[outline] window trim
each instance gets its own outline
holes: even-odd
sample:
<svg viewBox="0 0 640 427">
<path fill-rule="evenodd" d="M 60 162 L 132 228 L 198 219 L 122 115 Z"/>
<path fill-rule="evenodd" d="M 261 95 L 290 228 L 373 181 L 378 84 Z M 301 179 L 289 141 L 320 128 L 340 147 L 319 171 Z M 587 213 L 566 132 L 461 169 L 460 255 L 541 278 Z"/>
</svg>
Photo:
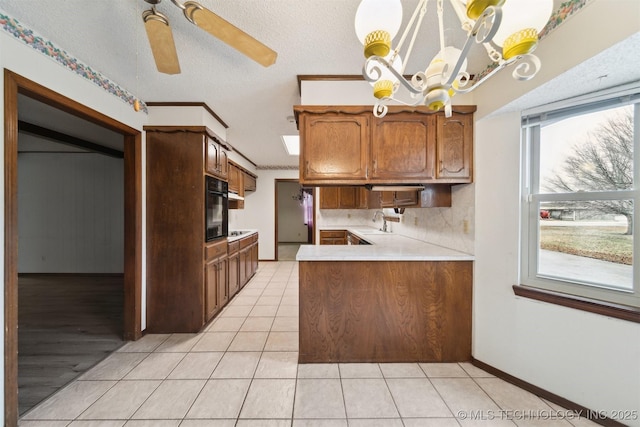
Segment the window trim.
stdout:
<svg viewBox="0 0 640 427">
<path fill-rule="evenodd" d="M 556 200 L 560 201 L 571 200 L 626 199 L 632 200 L 634 208 L 634 250 L 633 277 L 637 282 L 640 277 L 640 263 L 638 259 L 640 242 L 640 86 L 635 86 L 635 94 L 627 95 L 624 100 L 614 95 L 603 97 L 592 103 L 578 102 L 573 106 L 565 103 L 561 109 L 547 110 L 538 109 L 534 115 L 523 116 L 521 132 L 521 200 L 520 207 L 521 221 L 520 268 L 519 273 L 520 285 L 513 285 L 515 295 L 561 305 L 640 323 L 640 287 L 634 282 L 632 291 L 588 284 L 575 281 L 550 278 L 537 275 L 538 252 L 539 214 L 532 206 L 538 206 L 540 201 Z M 540 145 L 535 142 L 540 141 L 541 127 L 547 124 L 570 117 L 621 105 L 634 105 L 634 188 L 630 190 L 618 190 L 610 192 L 566 193 L 532 193 L 531 188 L 539 189 Z"/>
<path fill-rule="evenodd" d="M 607 316 L 636 323 L 640 323 L 640 308 L 626 305 L 611 303 L 599 300 L 561 293 L 549 290 L 536 288 L 524 285 L 513 285 L 514 295 L 526 298 L 545 302 L 575 309 Z"/>
</svg>

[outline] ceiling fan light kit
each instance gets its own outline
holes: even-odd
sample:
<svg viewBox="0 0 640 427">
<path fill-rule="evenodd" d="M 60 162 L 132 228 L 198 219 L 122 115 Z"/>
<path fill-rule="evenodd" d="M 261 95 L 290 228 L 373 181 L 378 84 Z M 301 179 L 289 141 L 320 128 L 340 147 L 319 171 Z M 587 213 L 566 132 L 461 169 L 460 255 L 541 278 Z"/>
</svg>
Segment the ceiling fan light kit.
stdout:
<svg viewBox="0 0 640 427">
<path fill-rule="evenodd" d="M 276 52 L 216 14 L 194 1 L 188 1 L 182 4 L 175 0 L 170 1 L 183 11 L 185 17 L 188 21 L 232 47 L 263 66 L 267 67 L 275 63 L 277 56 Z M 169 74 L 180 74 L 179 62 L 171 28 L 167 17 L 156 10 L 155 5 L 159 4 L 162 0 L 144 0 L 152 5 L 152 9 L 143 12 L 142 16 L 158 72 Z"/>
<path fill-rule="evenodd" d="M 388 111 L 388 103 L 393 102 L 411 106 L 425 105 L 435 112 L 443 108 L 447 117 L 451 117 L 451 98 L 457 93 L 469 93 L 508 65 L 515 65 L 512 75 L 517 80 L 529 80 L 537 74 L 542 64 L 533 53 L 538 43 L 538 34 L 545 26 L 552 13 L 553 0 L 449 0 L 468 38 L 461 49 L 444 45 L 443 0 L 435 0 L 438 18 L 440 50 L 424 69 L 412 75 L 410 79 L 404 78 L 404 69 L 409 60 L 417 35 L 426 13 L 429 0 L 420 0 L 394 49 L 391 42 L 398 32 L 402 18 L 402 6 L 400 0 L 362 0 L 356 12 L 355 21 L 356 34 L 364 46 L 365 62 L 363 66 L 363 77 L 374 86 L 374 95 L 377 99 L 373 112 L 376 117 L 383 117 Z M 468 52 L 473 44 L 482 44 L 495 68 L 474 82 L 466 69 Z M 402 86 L 416 102 L 408 103 L 393 97 Z M 401 50 L 406 61 L 398 60 Z M 402 51 L 407 40 L 406 50 Z"/>
</svg>

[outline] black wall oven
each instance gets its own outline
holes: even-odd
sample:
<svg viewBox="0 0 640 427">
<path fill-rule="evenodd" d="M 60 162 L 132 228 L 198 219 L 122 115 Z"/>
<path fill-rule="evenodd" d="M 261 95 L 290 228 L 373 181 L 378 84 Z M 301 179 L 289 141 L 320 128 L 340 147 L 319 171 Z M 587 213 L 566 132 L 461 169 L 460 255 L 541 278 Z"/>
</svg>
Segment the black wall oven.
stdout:
<svg viewBox="0 0 640 427">
<path fill-rule="evenodd" d="M 205 176 L 205 238 L 207 242 L 223 237 L 227 237 L 228 233 L 228 183 L 209 176 Z"/>
</svg>

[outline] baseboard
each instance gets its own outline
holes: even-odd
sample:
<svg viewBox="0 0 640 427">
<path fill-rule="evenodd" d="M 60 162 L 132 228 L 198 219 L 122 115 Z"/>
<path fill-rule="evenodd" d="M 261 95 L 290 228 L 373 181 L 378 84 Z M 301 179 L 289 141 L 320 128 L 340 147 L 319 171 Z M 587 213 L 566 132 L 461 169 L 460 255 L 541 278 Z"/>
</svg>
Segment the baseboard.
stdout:
<svg viewBox="0 0 640 427">
<path fill-rule="evenodd" d="M 585 407 L 569 400 L 518 378 L 472 357 L 471 363 L 475 366 L 505 381 L 515 385 L 540 397 L 571 411 L 600 425 L 607 426 L 623 427 L 627 425 L 607 417 L 600 411 L 596 411 Z"/>
</svg>

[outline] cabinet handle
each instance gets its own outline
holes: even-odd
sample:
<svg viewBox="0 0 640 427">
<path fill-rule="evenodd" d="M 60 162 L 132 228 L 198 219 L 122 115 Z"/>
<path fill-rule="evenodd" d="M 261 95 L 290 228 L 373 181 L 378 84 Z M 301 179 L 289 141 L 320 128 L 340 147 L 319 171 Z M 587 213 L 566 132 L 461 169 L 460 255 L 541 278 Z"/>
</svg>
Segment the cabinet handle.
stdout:
<svg viewBox="0 0 640 427">
<path fill-rule="evenodd" d="M 459 173 L 464 169 L 464 165 L 459 168 L 456 170 L 450 170 L 444 167 L 443 165 L 443 161 L 441 159 L 440 162 L 440 167 L 439 171 L 441 174 L 444 170 L 445 171 L 448 173 Z"/>
</svg>

